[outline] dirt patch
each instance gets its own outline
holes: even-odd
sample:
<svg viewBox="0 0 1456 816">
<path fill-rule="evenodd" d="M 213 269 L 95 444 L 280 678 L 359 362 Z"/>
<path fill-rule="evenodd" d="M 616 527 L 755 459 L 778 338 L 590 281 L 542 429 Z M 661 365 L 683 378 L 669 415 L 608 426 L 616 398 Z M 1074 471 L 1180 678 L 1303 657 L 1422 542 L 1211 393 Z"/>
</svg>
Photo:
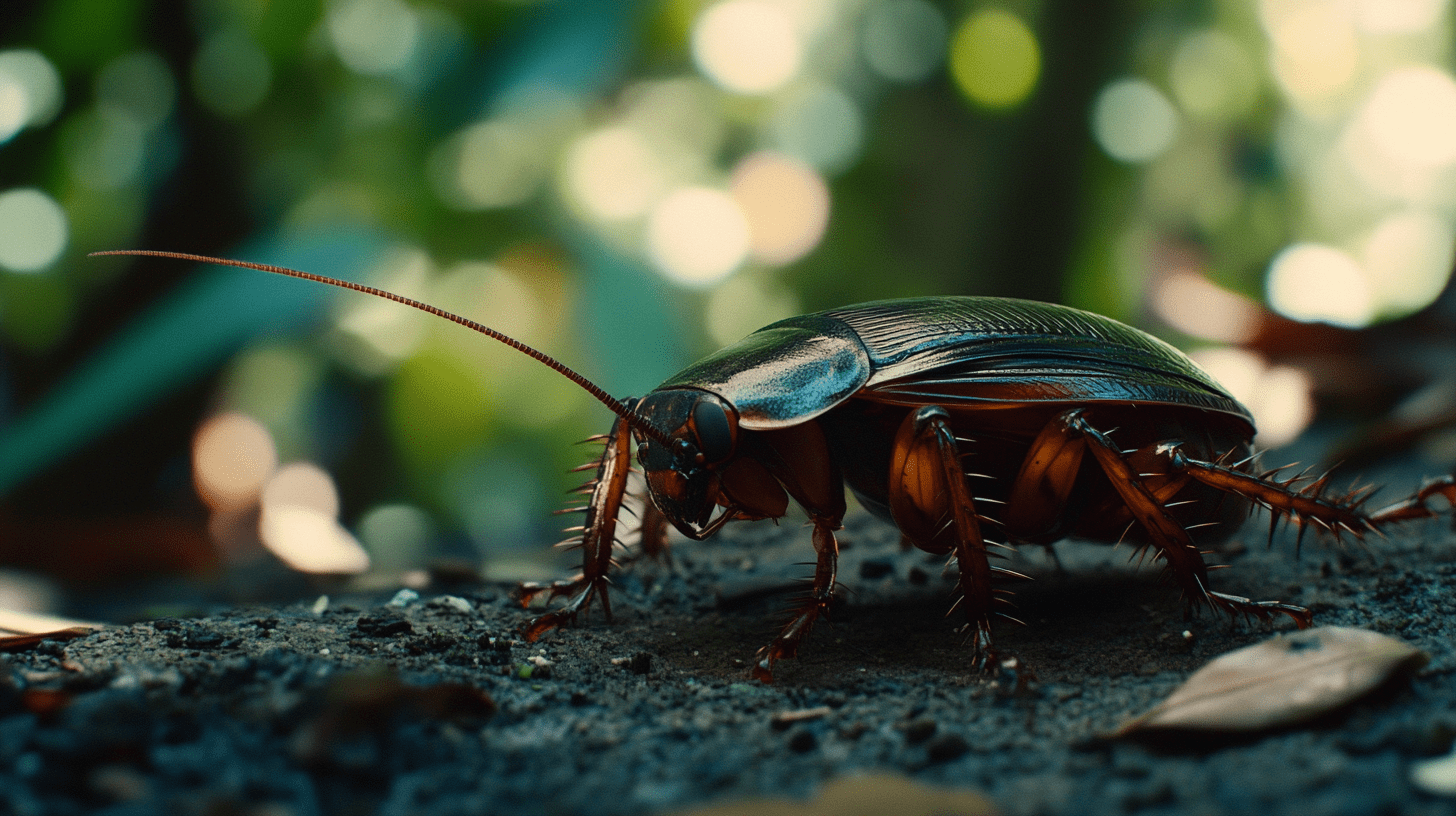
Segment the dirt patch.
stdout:
<svg viewBox="0 0 1456 816">
<path fill-rule="evenodd" d="M 1127 549 L 1059 544 L 1064 570 L 1036 551 L 1016 566 L 1038 579 L 1018 589 L 1017 606 L 1028 627 L 998 627 L 996 644 L 1035 672 L 1035 678 L 977 675 L 946 611 L 952 585 L 939 562 L 897 548 L 894 532 L 869 519 L 857 519 L 844 533 L 845 604 L 812 637 L 801 658 L 781 663 L 773 686 L 747 680 L 747 663 L 768 638 L 806 569 L 807 530 L 743 524 L 714 544 L 678 547 L 671 567 L 642 564 L 616 581 L 610 626 L 596 612 L 584 625 L 526 644 L 515 634 L 527 617 L 502 586 L 481 585 L 261 609 L 225 609 L 203 618 L 155 620 L 0 657 L 0 813 L 250 813 L 615 814 L 661 812 L 764 795 L 809 796 L 828 780 L 859 772 L 895 772 L 929 784 L 984 790 L 1004 813 L 1452 813 L 1456 803 L 1422 794 L 1406 781 L 1411 762 L 1448 751 L 1456 731 L 1456 562 L 1456 540 L 1446 522 L 1413 523 L 1367 551 L 1309 545 L 1297 560 L 1290 540 L 1266 550 L 1257 524 L 1235 542 L 1232 569 L 1216 574 L 1222 591 L 1307 605 L 1321 624 L 1362 626 L 1411 641 L 1433 655 L 1430 665 L 1408 684 L 1314 725 L 1255 738 L 1150 745 L 1102 740 L 1098 736 L 1155 703 L 1210 657 L 1269 636 L 1272 627 L 1185 615 L 1171 588 L 1124 565 Z"/>
</svg>

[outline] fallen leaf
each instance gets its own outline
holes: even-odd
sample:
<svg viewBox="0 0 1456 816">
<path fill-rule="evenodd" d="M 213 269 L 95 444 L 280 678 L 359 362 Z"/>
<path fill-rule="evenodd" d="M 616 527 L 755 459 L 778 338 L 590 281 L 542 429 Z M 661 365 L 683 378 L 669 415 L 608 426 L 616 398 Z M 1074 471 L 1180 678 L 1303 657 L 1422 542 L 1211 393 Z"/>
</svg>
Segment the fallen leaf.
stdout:
<svg viewBox="0 0 1456 816">
<path fill-rule="evenodd" d="M 1321 627 L 1284 635 L 1222 655 L 1198 670 L 1164 702 L 1119 728 L 1115 737 L 1150 729 L 1188 729 L 1225 732 L 1252 731 L 1288 725 L 1329 712 L 1355 700 L 1397 675 L 1413 673 L 1427 662 L 1429 656 L 1401 640 L 1363 629 L 1339 627 Z"/>
<path fill-rule="evenodd" d="M 838 778 L 826 783 L 815 798 L 808 801 L 773 798 L 750 799 L 676 812 L 677 816 L 995 816 L 999 812 L 989 798 L 975 790 L 932 787 L 894 774 L 874 773 Z"/>
<path fill-rule="evenodd" d="M 0 608 L 0 635 L 19 635 L 43 633 L 72 628 L 83 627 L 94 630 L 105 628 L 102 624 L 88 622 L 31 612 Z"/>
<path fill-rule="evenodd" d="M 46 632 L 16 635 L 0 635 L 0 652 L 18 652 L 35 647 L 45 640 L 67 640 L 86 636 L 96 630 L 89 627 L 70 627 L 65 629 Z"/>
<path fill-rule="evenodd" d="M 1422 761 L 1413 764 L 1410 773 L 1410 779 L 1413 784 L 1431 794 L 1449 796 L 1456 796 L 1456 751 L 1446 756 Z"/>
</svg>

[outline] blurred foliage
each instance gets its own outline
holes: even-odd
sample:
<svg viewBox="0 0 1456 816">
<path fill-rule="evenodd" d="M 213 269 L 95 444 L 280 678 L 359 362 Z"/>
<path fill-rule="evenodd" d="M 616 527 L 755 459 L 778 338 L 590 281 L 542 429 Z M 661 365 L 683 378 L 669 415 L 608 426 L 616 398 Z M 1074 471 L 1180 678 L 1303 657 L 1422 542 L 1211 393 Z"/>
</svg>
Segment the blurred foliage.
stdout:
<svg viewBox="0 0 1456 816">
<path fill-rule="evenodd" d="M 608 413 L 555 374 L 496 344 L 398 306 L 253 273 L 150 260 L 83 258 L 96 249 L 149 248 L 248 258 L 374 283 L 484 322 L 558 356 L 617 395 L 640 394 L 703 353 L 782 316 L 865 300 L 928 294 L 991 294 L 1062 301 L 1142 324 L 1160 276 L 1188 268 L 1230 290 L 1262 299 L 1273 260 L 1287 247 L 1319 241 L 1369 275 L 1386 268 L 1370 237 L 1390 214 L 1412 215 L 1392 252 L 1445 274 L 1450 256 L 1452 151 L 1387 134 L 1366 112 L 1400 70 L 1432 94 L 1415 124 L 1456 134 L 1446 3 L 1409 0 L 1135 1 L 1110 4 L 901 0 L 524 0 L 487 2 L 194 0 L 183 2 L 8 2 L 0 13 L 0 482 L 15 512 L 72 515 L 154 512 L 204 518 L 192 484 L 191 436 L 205 418 L 227 409 L 254 417 L 270 430 L 282 461 L 317 461 L 338 483 L 345 527 L 400 504 L 421 509 L 442 536 L 426 550 L 499 556 L 550 539 L 550 513 L 587 450 L 571 443 L 608 425 Z M 1381 301 L 1376 279 L 1364 319 L 1396 317 L 1430 300 Z M 389 525 L 373 525 L 366 546 L 389 548 Z M 1396 170 L 1361 162 L 1378 153 Z"/>
</svg>

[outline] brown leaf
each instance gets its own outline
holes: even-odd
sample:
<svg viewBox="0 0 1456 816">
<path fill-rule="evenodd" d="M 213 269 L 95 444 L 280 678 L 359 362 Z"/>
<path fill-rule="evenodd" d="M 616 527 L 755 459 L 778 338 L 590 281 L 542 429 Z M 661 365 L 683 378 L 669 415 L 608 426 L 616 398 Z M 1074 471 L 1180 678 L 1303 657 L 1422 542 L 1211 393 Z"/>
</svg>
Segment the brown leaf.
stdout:
<svg viewBox="0 0 1456 816">
<path fill-rule="evenodd" d="M 1198 670 L 1164 702 L 1118 729 L 1116 737 L 1150 729 L 1189 729 L 1226 732 L 1251 731 L 1287 725 L 1321 715 L 1353 701 L 1397 675 L 1413 673 L 1427 662 L 1429 656 L 1403 641 L 1367 630 L 1341 627 L 1322 627 L 1274 637 L 1261 643 L 1222 655 Z"/>
<path fill-rule="evenodd" d="M 53 631 L 27 634 L 0 636 L 0 652 L 17 652 L 32 648 L 45 640 L 67 640 L 86 636 L 97 630 L 92 627 L 78 626 Z"/>
</svg>

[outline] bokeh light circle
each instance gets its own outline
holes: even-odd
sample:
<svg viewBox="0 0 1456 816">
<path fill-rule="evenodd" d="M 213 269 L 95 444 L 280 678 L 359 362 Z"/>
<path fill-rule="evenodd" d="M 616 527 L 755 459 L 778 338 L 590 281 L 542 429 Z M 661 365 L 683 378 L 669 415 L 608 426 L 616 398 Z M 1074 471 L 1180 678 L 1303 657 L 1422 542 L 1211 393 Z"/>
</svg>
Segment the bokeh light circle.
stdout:
<svg viewBox="0 0 1456 816">
<path fill-rule="evenodd" d="M 926 78 L 940 63 L 944 55 L 948 33 L 946 21 L 938 9 L 925 0 L 883 0 L 867 9 L 862 24 L 862 52 L 870 68 L 886 79 L 898 82 L 915 82 Z"/>
<path fill-rule="evenodd" d="M 756 260 L 772 265 L 785 265 L 797 260 L 815 248 L 822 238 L 828 222 L 830 210 L 830 195 L 827 183 L 811 168 L 778 153 L 762 152 L 745 158 L 733 171 L 730 192 L 742 211 L 749 227 L 752 255 Z"/>
<path fill-rule="evenodd" d="M 1160 91 L 1145 80 L 1132 78 L 1113 81 L 1098 94 L 1093 106 L 1092 127 L 1094 138 L 1107 154 L 1116 160 L 1127 163 L 1143 163 L 1157 157 L 1171 145 L 1178 132 L 1178 118 L 1175 109 Z"/>
<path fill-rule="evenodd" d="M 669 194 L 655 206 L 649 217 L 647 239 L 649 253 L 657 266 L 669 279 L 687 286 L 700 287 L 715 284 L 734 271 L 747 257 L 750 247 L 749 226 L 738 204 L 726 192 L 706 187 L 691 186 L 681 188 Z"/>
<path fill-rule="evenodd" d="M 56 261 L 66 246 L 69 229 L 67 215 L 58 203 L 43 191 L 33 188 L 19 188 L 0 194 L 0 266 L 15 272 L 34 272 L 46 268 Z"/>
<path fill-rule="evenodd" d="M 1271 264 L 1266 283 L 1269 305 L 1285 316 L 1302 321 L 1320 321 L 1350 327 L 1360 327 L 1368 324 L 1374 317 L 1375 309 L 1371 287 L 1363 269 L 1348 253 L 1330 246 L 1312 243 L 1297 243 L 1280 252 Z"/>
<path fill-rule="evenodd" d="M 727 0 L 711 6 L 699 17 L 692 31 L 692 51 L 695 60 L 704 74 L 725 89 L 744 94 L 763 94 L 776 90 L 798 74 L 801 66 L 803 46 L 788 14 L 779 6 L 760 0 Z"/>
<path fill-rule="evenodd" d="M 414 10 L 398 0 L 347 0 L 334 7 L 327 18 L 327 29 L 338 56 L 349 68 L 360 74 L 373 75 L 392 73 L 406 67 L 416 50 L 420 36 L 420 22 Z"/>
<path fill-rule="evenodd" d="M 1360 126 L 1368 133 L 1382 153 L 1402 165 L 1428 168 L 1456 164 L 1456 81 L 1446 72 L 1431 66 L 1412 66 L 1389 72 L 1382 78 L 1359 115 Z"/>
<path fill-rule="evenodd" d="M 44 55 L 32 49 L 0 50 L 0 144 L 25 127 L 47 124 L 60 109 L 62 98 L 62 84 L 59 72 Z"/>
<path fill-rule="evenodd" d="M 815 88 L 786 101 L 774 117 L 770 126 L 775 146 L 782 151 L 830 175 L 847 169 L 859 157 L 864 141 L 864 117 L 855 101 L 839 87 L 827 85 Z"/>
<path fill-rule="evenodd" d="M 1252 58 L 1237 39 L 1217 31 L 1203 31 L 1188 36 L 1178 47 L 1171 62 L 1169 76 L 1171 88 L 1181 108 L 1190 116 L 1206 120 L 1232 120 L 1249 113 L 1258 96 L 1259 77 Z"/>
<path fill-rule="evenodd" d="M 1035 36 L 1022 20 L 1012 13 L 998 9 L 983 9 L 970 15 L 955 32 L 950 45 L 950 68 L 957 85 L 971 101 L 988 108 L 1007 108 L 1020 103 L 1031 93 L 1040 72 L 1040 49 Z"/>
<path fill-rule="evenodd" d="M 666 171 L 641 132 L 634 127 L 624 125 L 603 128 L 587 134 L 575 142 L 567 151 L 563 169 L 565 186 L 570 197 L 585 208 L 594 217 L 609 221 L 633 218 L 642 215 L 666 187 Z"/>
<path fill-rule="evenodd" d="M 216 512 L 236 511 L 250 506 L 258 501 L 265 485 L 277 466 L 277 451 L 272 435 L 259 421 L 244 414 L 229 412 L 210 417 L 195 431 L 192 448 L 194 485 L 205 504 Z"/>
</svg>

